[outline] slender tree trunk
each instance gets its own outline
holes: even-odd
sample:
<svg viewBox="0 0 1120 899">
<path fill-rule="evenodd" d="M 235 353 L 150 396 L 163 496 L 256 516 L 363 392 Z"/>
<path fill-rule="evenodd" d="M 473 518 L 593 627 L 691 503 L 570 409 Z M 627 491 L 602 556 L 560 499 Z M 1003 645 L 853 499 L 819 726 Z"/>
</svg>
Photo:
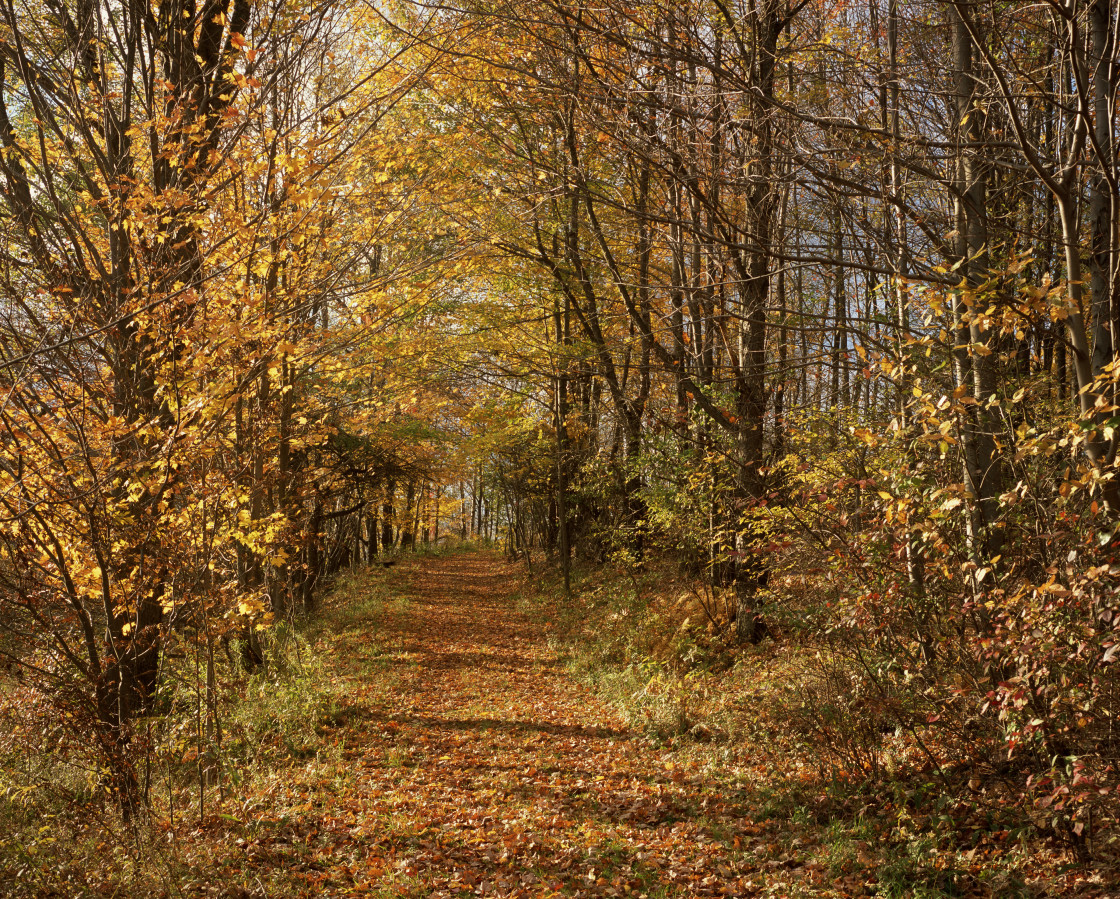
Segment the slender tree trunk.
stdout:
<svg viewBox="0 0 1120 899">
<path fill-rule="evenodd" d="M 554 333 L 558 359 L 555 379 L 554 404 L 555 453 L 557 537 L 564 592 L 566 597 L 571 595 L 570 570 L 571 565 L 568 522 L 566 465 L 567 375 L 564 351 L 567 342 L 559 292 L 554 292 L 553 311 Z"/>
<path fill-rule="evenodd" d="M 396 488 L 394 479 L 390 477 L 386 485 L 382 513 L 381 551 L 384 556 L 391 553 L 394 547 L 394 527 L 395 517 L 394 500 Z"/>
<path fill-rule="evenodd" d="M 904 370 L 908 362 L 907 340 L 910 328 L 909 315 L 909 303 L 904 281 L 909 269 L 908 244 L 905 219 L 902 211 L 901 150 L 900 78 L 898 64 L 898 0 L 889 0 L 887 31 L 888 73 L 888 89 L 884 93 L 884 128 L 890 128 L 891 144 L 889 167 L 890 194 L 894 201 L 891 214 L 894 249 L 893 296 L 898 365 Z M 906 562 L 908 586 L 913 596 L 922 597 L 925 591 L 925 561 L 918 535 L 908 530 L 906 541 Z M 899 376 L 898 391 L 898 412 L 900 425 L 905 434 L 909 426 L 909 409 L 905 373 Z"/>
<path fill-rule="evenodd" d="M 955 369 L 958 386 L 968 386 L 974 401 L 962 416 L 962 442 L 965 483 L 971 498 L 971 540 L 975 552 L 988 557 L 1000 552 L 998 532 L 999 496 L 1002 491 L 1001 462 L 994 443 L 998 417 L 990 411 L 989 402 L 997 392 L 995 362 L 998 357 L 993 334 L 984 328 L 981 313 L 989 301 L 980 294 L 988 277 L 986 161 L 983 157 L 985 113 L 978 99 L 973 59 L 973 38 L 956 3 L 951 8 L 954 70 L 954 97 L 957 122 L 956 251 L 965 286 L 954 294 L 954 323 L 956 332 Z"/>
</svg>

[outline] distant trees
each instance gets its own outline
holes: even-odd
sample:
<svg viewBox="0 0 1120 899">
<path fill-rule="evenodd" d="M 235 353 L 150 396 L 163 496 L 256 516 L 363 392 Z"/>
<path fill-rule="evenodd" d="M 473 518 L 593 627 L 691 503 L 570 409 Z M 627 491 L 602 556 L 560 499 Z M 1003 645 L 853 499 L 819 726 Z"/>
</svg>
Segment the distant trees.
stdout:
<svg viewBox="0 0 1120 899">
<path fill-rule="evenodd" d="M 767 363 L 768 330 L 773 317 L 772 276 L 779 268 L 775 234 L 783 200 L 782 177 L 790 171 L 779 143 L 779 45 L 794 16 L 776 1 L 741 10 L 714 6 L 572 9 L 562 5 L 464 10 L 480 24 L 476 55 L 495 60 L 482 77 L 483 100 L 476 101 L 476 120 L 486 126 L 487 152 L 510 213 L 496 225 L 495 246 L 538 267 L 551 284 L 556 341 L 583 347 L 578 372 L 559 375 L 556 389 L 565 396 L 574 386 L 582 399 L 569 414 L 614 431 L 607 443 L 621 473 L 617 489 L 631 546 L 639 551 L 649 518 L 643 497 L 642 446 L 651 411 L 674 421 L 686 441 L 718 439 L 733 489 L 726 513 L 737 519 L 766 494 L 766 421 L 772 372 Z M 756 625 L 753 595 L 766 572 L 758 536 L 745 521 L 728 532 L 720 570 L 739 585 L 742 637 L 752 639 Z M 513 46 L 486 46 L 513 25 Z M 609 418 L 588 403 L 598 396 L 611 399 Z M 700 409 L 695 431 L 688 419 Z M 469 78 L 480 78 L 472 62 Z"/>
<path fill-rule="evenodd" d="M 567 339 L 584 348 L 578 377 L 600 385 L 613 414 L 588 420 L 615 428 L 629 454 L 626 497 L 642 493 L 641 445 L 651 423 L 677 418 L 684 442 L 718 439 L 743 507 L 766 497 L 792 406 L 812 403 L 846 427 L 889 414 L 902 383 L 888 390 L 860 373 L 876 357 L 914 376 L 913 340 L 935 339 L 961 407 L 959 444 L 976 546 L 997 547 L 1008 419 L 989 401 L 1007 381 L 1048 367 L 1061 394 L 1071 360 L 1083 410 L 1100 424 L 1108 416 L 1092 383 L 1108 364 L 1115 223 L 1111 224 L 1115 112 L 1105 101 L 1115 77 L 1115 27 L 1096 4 L 1024 11 L 957 2 L 870 3 L 858 5 L 791 3 L 570 7 L 563 4 L 439 7 L 439 14 L 474 27 L 462 69 L 473 101 L 462 127 L 489 141 L 479 158 L 504 213 L 491 221 L 493 246 L 537 265 L 558 295 Z M 1069 291 L 1065 312 L 1021 305 L 1018 279 L 1046 272 Z M 746 527 L 736 526 L 731 556 L 747 610 L 753 565 L 764 567 Z M 1092 209 L 1094 252 L 1081 258 L 1082 207 Z M 1082 266 L 1092 257 L 1091 298 L 1081 304 Z M 1094 464 L 1109 455 L 1099 435 L 1084 446 Z M 939 298 L 916 303 L 917 289 Z"/>
</svg>

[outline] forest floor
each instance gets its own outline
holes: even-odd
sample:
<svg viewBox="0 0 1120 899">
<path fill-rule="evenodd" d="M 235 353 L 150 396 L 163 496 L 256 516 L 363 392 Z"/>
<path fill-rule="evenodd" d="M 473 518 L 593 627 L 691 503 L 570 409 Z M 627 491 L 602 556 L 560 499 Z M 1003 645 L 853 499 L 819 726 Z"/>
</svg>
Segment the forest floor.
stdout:
<svg viewBox="0 0 1120 899">
<path fill-rule="evenodd" d="M 507 896 L 511 897 L 828 895 L 809 887 L 821 874 L 753 820 L 738 786 L 703 775 L 626 728 L 615 711 L 570 677 L 546 637 L 515 600 L 522 571 L 484 554 L 407 560 L 391 571 L 356 576 L 334 603 L 347 604 L 374 578 L 391 581 L 391 599 L 368 605 L 364 615 L 327 608 L 318 637 L 339 689 L 314 757 L 277 776 L 249 829 L 232 826 L 246 813 L 213 818 L 210 832 L 230 831 L 207 864 L 195 859 L 193 892 L 223 895 Z M 196 843 L 198 832 L 179 837 Z"/>
<path fill-rule="evenodd" d="M 151 895 L 237 899 L 308 896 L 453 897 L 657 897 L 696 896 L 851 897 L 861 896 L 972 897 L 1110 896 L 1099 878 L 1092 889 L 1082 873 L 1064 883 L 1050 863 L 1046 877 L 1022 879 L 1022 866 L 997 871 L 986 841 L 948 860 L 916 831 L 909 843 L 887 845 L 868 822 L 879 813 L 903 830 L 906 805 L 892 810 L 888 797 L 855 796 L 846 825 L 831 815 L 839 805 L 798 799 L 783 785 L 802 776 L 785 771 L 763 745 L 735 744 L 736 764 L 719 763 L 716 742 L 703 746 L 655 739 L 575 677 L 550 632 L 559 613 L 545 590 L 528 598 L 524 570 L 487 553 L 405 558 L 389 571 L 376 567 L 345 577 L 329 596 L 302 644 L 316 660 L 313 680 L 329 699 L 316 706 L 304 737 L 284 736 L 282 751 L 260 751 L 219 805 L 205 799 L 202 817 L 181 801 L 179 814 L 158 813 L 145 846 L 131 849 L 132 859 L 143 857 Z M 128 856 L 117 852 L 117 872 L 89 890 L 96 895 L 142 895 L 128 883 Z M 248 699 L 265 711 L 275 702 L 299 702 L 299 695 L 279 699 L 261 681 Z M 62 887 L 29 893 L 69 896 Z"/>
</svg>

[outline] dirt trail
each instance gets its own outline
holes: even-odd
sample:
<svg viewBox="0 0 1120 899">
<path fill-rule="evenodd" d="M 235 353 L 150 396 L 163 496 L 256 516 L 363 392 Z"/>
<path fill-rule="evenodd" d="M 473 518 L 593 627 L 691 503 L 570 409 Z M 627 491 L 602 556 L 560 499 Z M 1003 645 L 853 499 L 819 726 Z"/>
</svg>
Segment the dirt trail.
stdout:
<svg viewBox="0 0 1120 899">
<path fill-rule="evenodd" d="M 695 771 L 681 771 L 567 674 L 511 596 L 520 572 L 490 557 L 410 560 L 391 572 L 395 592 L 408 602 L 388 603 L 372 621 L 368 636 L 352 630 L 342 636 L 334 664 L 347 683 L 347 708 L 332 733 L 345 737 L 344 766 L 348 779 L 330 803 L 315 803 L 325 814 L 308 880 L 321 890 L 399 896 L 754 896 L 762 883 L 749 845 L 756 830 L 728 800 L 726 786 L 704 782 Z"/>
</svg>

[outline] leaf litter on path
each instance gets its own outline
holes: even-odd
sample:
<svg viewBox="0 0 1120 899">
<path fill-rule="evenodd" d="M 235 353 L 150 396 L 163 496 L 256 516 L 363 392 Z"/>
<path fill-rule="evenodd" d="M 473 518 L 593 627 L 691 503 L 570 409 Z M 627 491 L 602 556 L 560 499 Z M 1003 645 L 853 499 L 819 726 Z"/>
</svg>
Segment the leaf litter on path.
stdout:
<svg viewBox="0 0 1120 899">
<path fill-rule="evenodd" d="M 628 729 L 612 709 L 567 674 L 545 637 L 515 605 L 516 569 L 488 555 L 413 559 L 388 573 L 375 569 L 364 576 L 406 599 L 324 636 L 333 676 L 345 685 L 341 709 L 321 731 L 325 754 L 335 751 L 333 764 L 311 763 L 286 784 L 289 806 L 284 821 L 266 821 L 245 856 L 268 895 L 316 895 L 553 897 L 816 895 L 788 855 L 777 862 L 737 799 L 737 788 L 674 762 L 672 756 Z"/>
</svg>

